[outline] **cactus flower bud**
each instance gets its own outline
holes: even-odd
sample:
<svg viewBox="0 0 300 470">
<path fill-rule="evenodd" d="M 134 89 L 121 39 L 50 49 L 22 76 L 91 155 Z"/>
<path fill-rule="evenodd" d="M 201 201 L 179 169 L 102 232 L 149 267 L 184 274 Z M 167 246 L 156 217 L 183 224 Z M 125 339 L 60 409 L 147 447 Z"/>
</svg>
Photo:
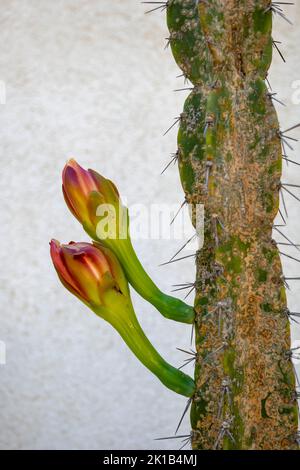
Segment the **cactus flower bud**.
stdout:
<svg viewBox="0 0 300 470">
<path fill-rule="evenodd" d="M 165 386 L 179 394 L 190 397 L 194 392 L 194 381 L 184 373 L 168 364 L 157 352 L 144 333 L 136 317 L 131 300 L 127 280 L 118 259 L 111 250 L 97 243 L 93 245 L 86 243 L 71 243 L 66 246 L 53 239 L 50 243 L 50 253 L 54 266 L 63 285 L 87 305 L 99 316 L 111 324 L 118 332 L 128 346 L 136 356 Z"/>
<path fill-rule="evenodd" d="M 105 246 L 111 249 L 117 256 L 126 274 L 127 279 L 137 292 L 146 300 L 155 306 L 160 313 L 167 318 L 184 323 L 194 323 L 194 309 L 179 299 L 162 293 L 145 271 L 138 258 L 132 245 L 129 233 L 129 224 L 128 209 L 123 206 L 118 192 L 114 184 L 109 180 L 92 170 L 85 170 L 74 160 L 70 160 L 66 165 L 63 171 L 63 193 L 67 204 L 74 216 L 78 219 L 92 239 L 99 241 Z"/>
<path fill-rule="evenodd" d="M 79 243 L 71 242 L 67 245 L 62 245 L 56 240 L 50 241 L 50 250 L 53 263 L 60 279 L 64 286 L 85 303 L 94 308 L 104 306 L 105 297 L 104 292 L 109 289 L 116 288 L 126 296 L 130 296 L 127 282 L 123 272 L 115 256 L 109 250 L 104 247 L 99 249 L 95 246 L 88 243 Z"/>
<path fill-rule="evenodd" d="M 62 177 L 63 183 L 62 187 L 65 200 L 70 210 L 93 239 L 118 239 L 127 237 L 127 209 L 122 205 L 120 197 L 115 185 L 110 181 L 91 169 L 85 170 L 72 158 L 66 165 L 63 171 Z M 104 218 L 103 228 L 101 222 Z M 97 237 L 96 231 L 100 232 Z"/>
</svg>

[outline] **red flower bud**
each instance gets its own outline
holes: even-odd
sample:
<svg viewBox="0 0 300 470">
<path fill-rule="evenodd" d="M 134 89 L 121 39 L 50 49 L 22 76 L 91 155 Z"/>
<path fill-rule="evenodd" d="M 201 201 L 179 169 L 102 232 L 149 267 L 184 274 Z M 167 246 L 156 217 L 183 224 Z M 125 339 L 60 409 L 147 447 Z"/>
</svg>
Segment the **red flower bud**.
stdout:
<svg viewBox="0 0 300 470">
<path fill-rule="evenodd" d="M 110 181 L 91 169 L 85 170 L 72 158 L 66 165 L 63 171 L 62 177 L 63 183 L 62 187 L 65 200 L 70 210 L 73 214 L 93 237 L 96 238 L 97 223 L 100 219 L 97 216 L 97 210 L 101 205 L 110 206 L 118 219 L 120 200 L 119 194 L 114 184 Z"/>
<path fill-rule="evenodd" d="M 92 245 L 88 243 L 76 243 L 72 242 L 67 245 L 61 245 L 57 240 L 52 240 L 50 244 L 50 252 L 53 263 L 61 281 L 66 288 L 90 306 L 96 306 L 105 305 L 105 290 L 114 289 L 128 296 L 128 285 L 122 270 L 115 256 L 109 249 L 105 248 L 98 244 Z"/>
</svg>

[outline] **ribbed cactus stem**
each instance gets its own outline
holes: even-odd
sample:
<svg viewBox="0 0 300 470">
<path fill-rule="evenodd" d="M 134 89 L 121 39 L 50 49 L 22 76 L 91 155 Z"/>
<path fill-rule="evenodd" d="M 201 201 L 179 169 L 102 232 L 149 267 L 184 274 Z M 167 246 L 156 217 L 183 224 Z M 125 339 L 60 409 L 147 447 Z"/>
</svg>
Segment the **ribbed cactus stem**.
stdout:
<svg viewBox="0 0 300 470">
<path fill-rule="evenodd" d="M 205 204 L 205 236 L 204 247 L 197 255 L 196 304 L 196 341 L 197 357 L 195 373 L 196 391 L 191 412 L 193 449 L 297 449 L 298 409 L 295 397 L 295 375 L 290 353 L 290 332 L 283 273 L 278 249 L 272 237 L 273 224 L 279 208 L 279 194 L 282 166 L 282 153 L 277 116 L 264 81 L 272 58 L 272 14 L 269 0 L 168 0 L 167 15 L 171 46 L 176 62 L 195 87 L 185 102 L 178 137 L 178 153 L 180 174 L 187 201 L 192 204 Z"/>
</svg>

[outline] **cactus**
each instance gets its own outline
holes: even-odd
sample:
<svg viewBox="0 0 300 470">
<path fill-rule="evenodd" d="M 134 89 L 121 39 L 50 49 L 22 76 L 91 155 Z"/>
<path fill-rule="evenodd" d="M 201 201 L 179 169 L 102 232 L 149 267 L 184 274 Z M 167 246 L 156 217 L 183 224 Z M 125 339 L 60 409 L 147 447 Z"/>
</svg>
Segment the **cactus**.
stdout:
<svg viewBox="0 0 300 470">
<path fill-rule="evenodd" d="M 298 412 L 296 388 L 284 278 L 278 248 L 272 237 L 273 224 L 279 209 L 279 194 L 284 186 L 281 182 L 282 166 L 282 141 L 285 135 L 280 132 L 277 116 L 265 82 L 272 57 L 272 13 L 282 11 L 268 0 L 170 0 L 160 6 L 166 11 L 170 35 L 168 40 L 175 59 L 183 74 L 193 85 L 179 119 L 178 146 L 177 156 L 180 175 L 186 201 L 195 209 L 197 204 L 205 204 L 204 236 L 204 246 L 196 255 L 195 307 L 196 315 L 195 324 L 197 357 L 195 371 L 196 390 L 191 407 L 192 445 L 193 449 L 297 449 Z M 196 227 L 195 210 L 192 222 Z"/>
<path fill-rule="evenodd" d="M 173 158 L 177 160 L 186 203 L 190 204 L 193 224 L 198 233 L 198 204 L 204 204 L 204 245 L 196 254 L 196 281 L 185 286 L 196 290 L 194 308 L 161 292 L 145 272 L 132 247 L 128 229 L 123 237 L 104 234 L 100 228 L 98 207 L 109 203 L 118 215 L 116 225 L 129 218 L 113 183 L 91 170 L 85 171 L 74 161 L 68 162 L 63 173 L 63 191 L 68 207 L 86 231 L 97 243 L 93 245 L 84 243 L 61 246 L 56 242 L 51 242 L 51 253 L 54 265 L 63 284 L 98 315 L 107 321 L 115 328 L 138 359 L 170 389 L 189 398 L 184 414 L 191 404 L 191 433 L 186 440 L 195 450 L 208 449 L 277 450 L 298 449 L 298 381 L 293 363 L 298 348 L 291 348 L 290 319 L 300 315 L 288 311 L 285 287 L 288 279 L 283 275 L 279 249 L 272 237 L 273 229 L 278 231 L 295 247 L 273 222 L 279 212 L 280 192 L 286 191 L 297 199 L 287 184 L 281 182 L 283 160 L 292 161 L 281 151 L 290 146 L 288 133 L 300 124 L 281 132 L 273 103 L 274 95 L 268 92 L 266 82 L 274 48 L 279 48 L 272 38 L 272 16 L 274 12 L 286 19 L 279 2 L 267 0 L 169 0 L 165 2 L 143 2 L 156 4 L 153 9 L 166 11 L 170 36 L 168 40 L 177 64 L 193 86 L 179 118 L 178 149 Z M 195 360 L 195 381 L 165 362 L 153 347 L 141 329 L 131 303 L 128 282 L 147 301 L 153 304 L 165 317 L 185 323 L 194 323 L 196 353 L 190 352 L 186 364 Z"/>
</svg>

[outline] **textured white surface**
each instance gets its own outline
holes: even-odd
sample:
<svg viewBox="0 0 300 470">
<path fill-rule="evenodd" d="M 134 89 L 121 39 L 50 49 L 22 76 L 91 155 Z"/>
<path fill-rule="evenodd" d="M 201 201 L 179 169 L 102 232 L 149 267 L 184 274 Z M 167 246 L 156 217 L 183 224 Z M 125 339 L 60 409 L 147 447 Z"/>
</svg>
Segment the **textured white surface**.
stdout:
<svg viewBox="0 0 300 470">
<path fill-rule="evenodd" d="M 178 448 L 173 441 L 153 442 L 155 437 L 172 435 L 185 404 L 185 399 L 166 390 L 135 359 L 108 325 L 98 319 L 60 286 L 49 259 L 48 242 L 52 236 L 62 241 L 87 240 L 86 236 L 65 207 L 60 188 L 60 172 L 67 158 L 74 155 L 83 166 L 93 167 L 116 182 L 129 204 L 160 202 L 181 203 L 183 197 L 176 169 L 170 169 L 162 178 L 159 174 L 176 145 L 176 131 L 162 138 L 162 133 L 181 111 L 185 93 L 171 93 L 183 84 L 169 51 L 163 51 L 167 34 L 163 14 L 143 15 L 144 8 L 135 0 L 7 0 L 0 5 L 1 27 L 0 79 L 6 83 L 7 103 L 0 106 L 1 188 L 1 312 L 0 339 L 7 344 L 7 364 L 0 366 L 1 407 L 0 448 L 5 449 L 127 449 Z M 284 42 L 283 49 L 288 60 L 285 66 L 275 54 L 271 77 L 273 87 L 288 104 L 288 108 L 280 108 L 280 118 L 284 128 L 299 122 L 299 104 L 292 103 L 292 82 L 299 78 L 300 5 L 290 9 L 295 24 L 293 28 L 283 21 L 275 23 L 275 38 Z M 134 295 L 135 306 L 142 324 L 150 338 L 164 356 L 175 365 L 181 363 L 182 357 L 174 348 L 189 346 L 190 328 L 163 320 L 153 308 Z M 136 248 L 146 267 L 163 289 L 170 292 L 172 284 L 192 280 L 194 275 L 193 263 L 188 261 L 165 268 L 156 268 L 179 247 L 181 242 L 157 241 L 136 241 Z M 299 242 L 299 204 L 287 197 L 290 213 L 290 224 L 286 233 Z M 300 309 L 299 287 L 295 282 L 289 295 L 291 308 Z M 285 180 L 298 183 L 300 173 L 294 165 L 285 169 Z M 286 273 L 299 274 L 298 265 L 284 259 Z M 187 420 L 182 427 L 183 434 L 189 429 Z M 294 329 L 294 337 L 300 339 L 300 330 Z"/>
</svg>

